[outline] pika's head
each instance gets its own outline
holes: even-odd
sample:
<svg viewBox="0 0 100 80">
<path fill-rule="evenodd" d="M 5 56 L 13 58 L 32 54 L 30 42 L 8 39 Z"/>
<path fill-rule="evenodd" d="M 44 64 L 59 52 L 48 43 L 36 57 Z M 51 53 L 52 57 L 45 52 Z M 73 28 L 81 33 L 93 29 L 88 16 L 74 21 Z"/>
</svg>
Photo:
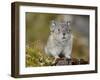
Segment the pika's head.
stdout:
<svg viewBox="0 0 100 80">
<path fill-rule="evenodd" d="M 59 41 L 64 41 L 70 39 L 71 35 L 71 22 L 70 21 L 64 22 L 65 21 L 60 22 L 52 20 L 50 28 L 51 34 L 54 38 L 55 39 Z"/>
</svg>

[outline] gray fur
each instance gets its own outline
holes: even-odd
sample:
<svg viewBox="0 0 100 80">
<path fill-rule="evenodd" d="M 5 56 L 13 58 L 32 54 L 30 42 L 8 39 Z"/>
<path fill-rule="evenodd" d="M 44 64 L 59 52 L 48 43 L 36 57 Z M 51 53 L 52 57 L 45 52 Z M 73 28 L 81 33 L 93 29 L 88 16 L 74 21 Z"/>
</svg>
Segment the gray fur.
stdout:
<svg viewBox="0 0 100 80">
<path fill-rule="evenodd" d="M 50 29 L 51 32 L 48 39 L 47 43 L 45 47 L 45 52 L 46 54 L 54 56 L 55 58 L 59 58 L 59 55 L 62 54 L 67 58 L 71 58 L 72 48 L 73 36 L 71 32 L 71 30 L 70 21 L 64 22 L 58 22 L 53 20 L 51 24 Z"/>
</svg>

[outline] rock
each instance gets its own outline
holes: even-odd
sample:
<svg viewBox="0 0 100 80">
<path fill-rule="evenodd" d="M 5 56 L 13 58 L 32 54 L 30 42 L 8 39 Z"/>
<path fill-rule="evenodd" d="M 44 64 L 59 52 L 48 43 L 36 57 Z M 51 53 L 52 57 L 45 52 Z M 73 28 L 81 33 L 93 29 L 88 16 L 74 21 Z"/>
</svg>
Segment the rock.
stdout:
<svg viewBox="0 0 100 80">
<path fill-rule="evenodd" d="M 61 59 L 59 59 L 56 63 L 56 65 L 66 65 L 67 63 L 67 61 L 63 58 Z"/>
<path fill-rule="evenodd" d="M 74 58 L 70 59 L 62 58 L 58 58 L 60 59 L 57 59 L 54 65 L 56 66 L 59 65 L 75 65 L 88 64 L 88 61 L 86 61 L 83 59 L 78 59 Z"/>
</svg>

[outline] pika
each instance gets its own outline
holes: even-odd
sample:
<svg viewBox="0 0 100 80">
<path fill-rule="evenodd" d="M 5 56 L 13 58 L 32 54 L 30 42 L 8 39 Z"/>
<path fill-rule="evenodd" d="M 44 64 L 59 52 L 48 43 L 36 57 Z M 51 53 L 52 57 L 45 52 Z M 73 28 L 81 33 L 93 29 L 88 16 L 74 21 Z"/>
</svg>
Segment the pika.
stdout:
<svg viewBox="0 0 100 80">
<path fill-rule="evenodd" d="M 50 33 L 49 37 L 47 41 L 47 44 L 45 46 L 45 53 L 49 55 L 53 55 L 51 56 L 55 57 L 55 59 L 62 57 L 59 55 L 63 55 L 65 58 L 70 59 L 71 57 L 72 49 L 73 37 L 71 29 L 70 21 L 64 22 L 65 21 L 61 22 L 60 22 L 53 20 L 52 19 L 50 29 Z"/>
</svg>

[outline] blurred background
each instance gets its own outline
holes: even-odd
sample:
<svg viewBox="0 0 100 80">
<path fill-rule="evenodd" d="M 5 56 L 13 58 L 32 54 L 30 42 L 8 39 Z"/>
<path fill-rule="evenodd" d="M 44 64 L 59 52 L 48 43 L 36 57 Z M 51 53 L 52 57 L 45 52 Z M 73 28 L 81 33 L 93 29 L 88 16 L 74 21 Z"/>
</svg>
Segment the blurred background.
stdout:
<svg viewBox="0 0 100 80">
<path fill-rule="evenodd" d="M 83 59 L 87 61 L 89 61 L 89 16 L 87 15 L 75 15 L 65 14 L 67 15 L 57 14 L 41 13 L 26 12 L 26 67 L 30 67 L 43 66 L 50 66 L 52 63 L 54 59 L 54 57 L 46 55 L 44 51 L 44 46 L 46 45 L 48 37 L 49 37 L 50 31 L 49 27 L 51 24 L 51 22 L 52 20 L 61 21 L 62 19 L 66 21 L 71 21 L 72 29 L 72 33 L 74 36 L 73 42 L 72 57 L 75 58 L 79 59 Z"/>
</svg>

